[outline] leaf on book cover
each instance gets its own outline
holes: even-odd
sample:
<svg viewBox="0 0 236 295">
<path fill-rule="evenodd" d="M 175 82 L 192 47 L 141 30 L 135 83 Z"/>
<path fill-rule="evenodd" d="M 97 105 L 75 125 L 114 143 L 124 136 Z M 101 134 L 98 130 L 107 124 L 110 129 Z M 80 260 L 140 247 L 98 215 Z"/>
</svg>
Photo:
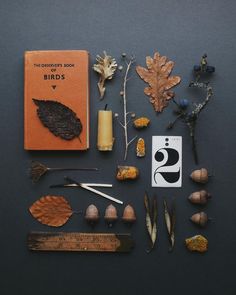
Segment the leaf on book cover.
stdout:
<svg viewBox="0 0 236 295">
<path fill-rule="evenodd" d="M 59 137 L 65 140 L 71 140 L 80 135 L 82 131 L 82 125 L 81 121 L 77 116 L 75 112 L 74 112 L 68 107 L 56 101 L 48 100 L 41 100 L 33 98 L 34 103 L 38 106 L 37 113 L 39 118 L 45 127 L 47 127 L 54 135 Z"/>
<path fill-rule="evenodd" d="M 174 66 L 174 61 L 168 61 L 167 56 L 161 56 L 157 51 L 154 55 L 154 59 L 147 55 L 146 59 L 147 69 L 143 67 L 139 66 L 136 67 L 136 70 L 141 79 L 150 85 L 144 89 L 144 93 L 150 97 L 150 101 L 153 105 L 156 112 L 162 112 L 164 107 L 168 106 L 168 101 L 174 97 L 174 92 L 169 89 L 180 83 L 181 79 L 179 76 L 170 76 L 172 70 Z"/>
<path fill-rule="evenodd" d="M 61 196 L 46 196 L 42 197 L 34 203 L 33 204 L 29 209 L 29 210 L 33 217 L 37 219 L 40 223 L 50 226 L 58 227 L 64 225 L 68 220 L 73 213 L 71 208 L 69 204 L 65 198 Z"/>
</svg>

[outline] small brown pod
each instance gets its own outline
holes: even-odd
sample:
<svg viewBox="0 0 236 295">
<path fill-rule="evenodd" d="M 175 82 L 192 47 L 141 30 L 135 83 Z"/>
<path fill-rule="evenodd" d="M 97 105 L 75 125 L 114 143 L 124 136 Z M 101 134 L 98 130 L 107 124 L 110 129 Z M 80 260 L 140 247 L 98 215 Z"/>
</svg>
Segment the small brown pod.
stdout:
<svg viewBox="0 0 236 295">
<path fill-rule="evenodd" d="M 85 218 L 89 224 L 93 226 L 98 222 L 99 218 L 99 212 L 96 206 L 92 204 L 88 206 L 86 210 L 85 217 Z"/>
<path fill-rule="evenodd" d="M 135 179 L 139 176 L 139 172 L 138 168 L 137 168 L 133 166 L 118 166 L 117 170 L 117 174 L 116 176 L 117 180 L 123 181 L 124 180 Z"/>
<path fill-rule="evenodd" d="M 201 227 L 205 227 L 208 221 L 208 217 L 206 213 L 204 212 L 199 212 L 197 213 L 196 213 L 193 215 L 192 216 L 190 219 L 192 222 L 200 226 Z"/>
<path fill-rule="evenodd" d="M 122 219 L 124 223 L 131 224 L 135 222 L 136 221 L 136 217 L 134 209 L 131 205 L 127 205 L 124 209 L 124 210 L 123 214 Z"/>
<path fill-rule="evenodd" d="M 202 191 L 193 192 L 188 198 L 191 203 L 195 204 L 199 204 L 203 205 L 207 203 L 208 199 L 212 198 L 211 197 L 211 195 L 205 190 L 200 190 Z"/>
<path fill-rule="evenodd" d="M 203 168 L 202 168 L 198 170 L 194 170 L 191 174 L 190 176 L 192 180 L 198 183 L 207 183 L 208 181 L 208 173 L 207 169 Z"/>
<path fill-rule="evenodd" d="M 109 227 L 112 227 L 114 223 L 115 223 L 118 218 L 117 213 L 117 209 L 111 204 L 106 208 L 105 213 L 105 214 L 104 218 L 107 223 L 108 223 Z"/>
</svg>

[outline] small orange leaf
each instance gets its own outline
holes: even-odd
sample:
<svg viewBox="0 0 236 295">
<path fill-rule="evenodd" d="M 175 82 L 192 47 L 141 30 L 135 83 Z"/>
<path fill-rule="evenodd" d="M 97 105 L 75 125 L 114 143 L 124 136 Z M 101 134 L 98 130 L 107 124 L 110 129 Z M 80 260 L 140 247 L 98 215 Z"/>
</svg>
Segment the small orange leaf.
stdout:
<svg viewBox="0 0 236 295">
<path fill-rule="evenodd" d="M 144 89 L 144 93 L 150 97 L 150 101 L 153 105 L 156 112 L 162 112 L 164 107 L 168 106 L 168 101 L 174 97 L 174 92 L 169 89 L 180 83 L 181 79 L 179 76 L 170 76 L 172 70 L 174 66 L 174 61 L 168 61 L 166 56 L 161 56 L 157 51 L 152 59 L 150 56 L 146 56 L 146 61 L 147 69 L 140 66 L 136 66 L 136 70 L 141 79 L 143 79 L 149 86 Z"/>
<path fill-rule="evenodd" d="M 69 204 L 65 198 L 61 196 L 52 196 L 48 195 L 50 196 L 44 196 L 42 197 L 34 203 L 33 204 L 29 209 L 29 210 L 33 217 L 43 224 L 51 226 L 58 227 L 64 225 L 68 220 L 73 213 L 71 208 Z"/>
</svg>

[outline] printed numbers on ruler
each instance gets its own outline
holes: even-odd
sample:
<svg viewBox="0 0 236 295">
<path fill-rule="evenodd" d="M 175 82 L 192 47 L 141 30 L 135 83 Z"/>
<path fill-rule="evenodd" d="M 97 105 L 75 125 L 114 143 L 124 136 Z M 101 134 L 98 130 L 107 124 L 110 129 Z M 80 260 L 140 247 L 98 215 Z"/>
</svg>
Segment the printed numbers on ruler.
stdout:
<svg viewBox="0 0 236 295">
<path fill-rule="evenodd" d="M 153 136 L 152 139 L 152 187 L 181 187 L 182 185 L 182 136 Z"/>
</svg>

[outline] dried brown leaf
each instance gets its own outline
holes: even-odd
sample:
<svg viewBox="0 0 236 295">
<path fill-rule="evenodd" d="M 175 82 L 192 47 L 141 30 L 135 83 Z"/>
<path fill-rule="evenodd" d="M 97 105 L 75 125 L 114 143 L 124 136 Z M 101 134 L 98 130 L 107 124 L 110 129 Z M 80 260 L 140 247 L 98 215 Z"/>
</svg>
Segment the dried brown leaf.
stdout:
<svg viewBox="0 0 236 295">
<path fill-rule="evenodd" d="M 116 60 L 110 56 L 104 51 L 104 57 L 102 57 L 98 55 L 97 56 L 96 58 L 97 64 L 94 64 L 93 67 L 94 71 L 95 71 L 100 74 L 100 76 L 98 84 L 97 84 L 99 89 L 100 95 L 100 99 L 103 99 L 105 92 L 105 80 L 111 80 L 116 70 L 117 66 Z"/>
<path fill-rule="evenodd" d="M 47 195 L 49 196 L 44 196 L 35 202 L 33 204 L 29 209 L 30 212 L 33 216 L 35 218 L 40 222 L 47 225 L 57 227 L 64 225 L 68 220 L 73 213 L 71 208 L 69 204 L 65 198 L 61 196 L 51 196 Z"/>
<path fill-rule="evenodd" d="M 164 108 L 168 105 L 168 101 L 174 97 L 174 92 L 170 90 L 173 87 L 180 83 L 181 79 L 179 76 L 170 76 L 172 70 L 174 66 L 174 62 L 168 61 L 166 56 L 161 56 L 157 51 L 152 59 L 150 56 L 146 56 L 146 61 L 147 69 L 143 67 L 139 66 L 136 67 L 136 70 L 141 79 L 150 85 L 144 89 L 144 93 L 150 97 L 150 101 L 153 105 L 156 112 L 162 112 Z"/>
</svg>

